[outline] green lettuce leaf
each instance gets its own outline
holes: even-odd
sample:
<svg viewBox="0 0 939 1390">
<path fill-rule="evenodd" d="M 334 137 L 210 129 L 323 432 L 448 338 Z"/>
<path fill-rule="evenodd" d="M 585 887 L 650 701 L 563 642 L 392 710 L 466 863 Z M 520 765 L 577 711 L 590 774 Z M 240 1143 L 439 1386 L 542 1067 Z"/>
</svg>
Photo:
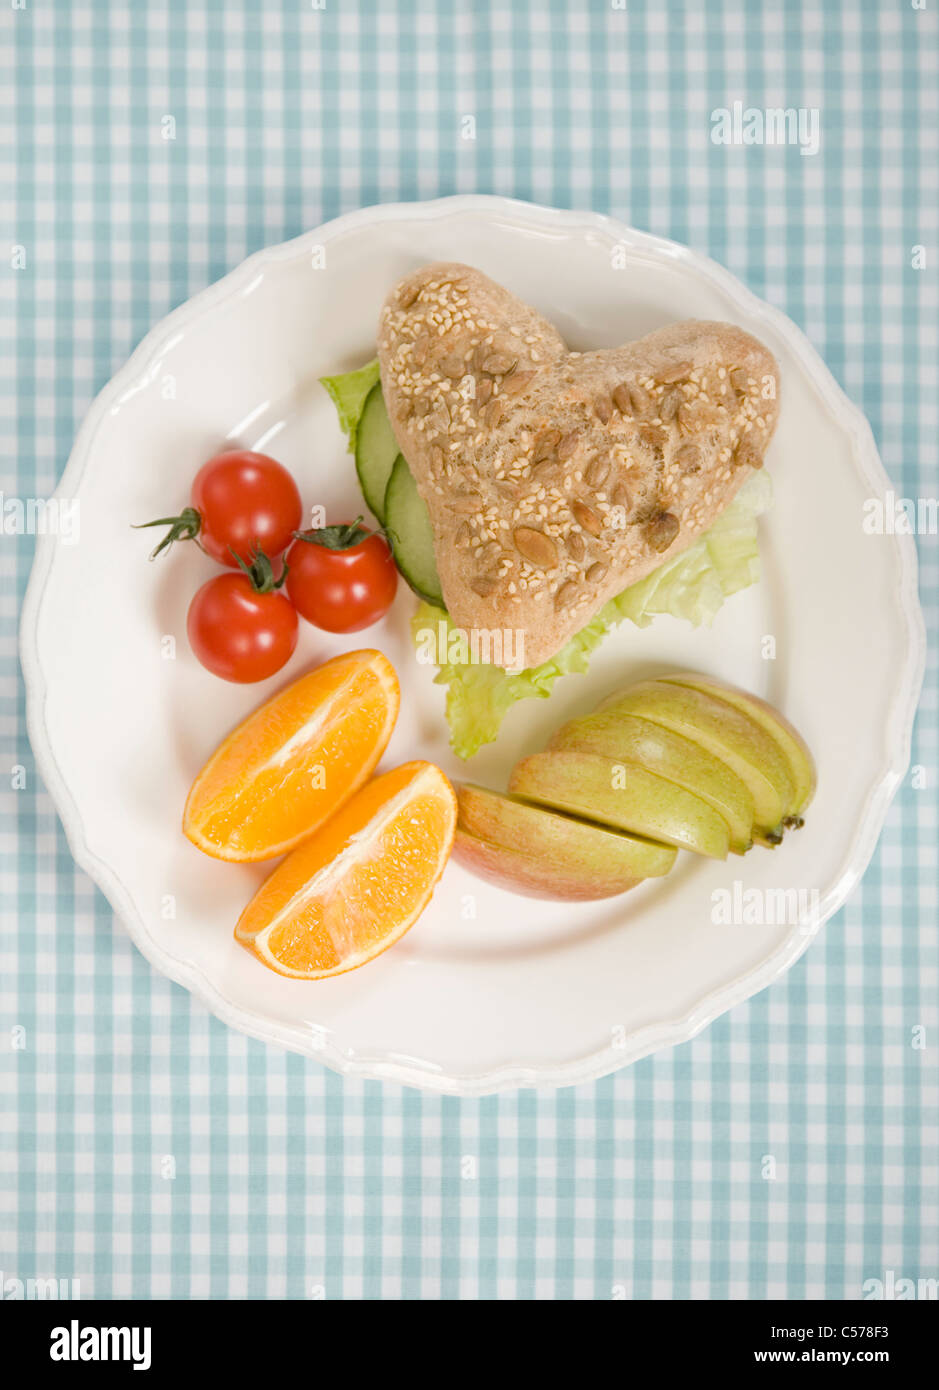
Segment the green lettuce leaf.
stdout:
<svg viewBox="0 0 939 1390">
<path fill-rule="evenodd" d="M 759 581 L 760 564 L 757 540 L 757 518 L 772 505 L 772 485 L 768 474 L 761 469 L 749 478 L 732 502 L 705 533 L 690 547 L 626 590 L 600 611 L 610 613 L 613 624 L 626 617 L 639 627 L 647 627 L 655 615 L 667 613 L 697 626 L 711 623 L 727 597 Z"/>
<path fill-rule="evenodd" d="M 667 613 L 696 625 L 710 624 L 726 598 L 759 580 L 760 569 L 757 539 L 757 519 L 771 504 L 771 484 L 765 470 L 751 476 L 727 509 L 696 543 L 609 602 L 547 662 L 537 667 L 513 672 L 494 665 L 467 662 L 466 640 L 444 611 L 422 601 L 411 622 L 419 659 L 430 662 L 444 651 L 451 659 L 440 666 L 434 681 L 446 686 L 446 713 L 453 750 L 465 760 L 496 738 L 503 719 L 518 699 L 548 698 L 558 677 L 588 669 L 590 655 L 608 632 L 626 618 L 642 628 L 649 625 L 656 614 Z"/>
<path fill-rule="evenodd" d="M 609 629 L 610 623 L 604 619 L 605 608 L 547 663 L 515 673 L 491 664 L 465 664 L 458 659 L 439 667 L 434 683 L 446 685 L 446 713 L 452 749 L 463 759 L 469 758 L 485 744 L 495 740 L 504 717 L 517 701 L 526 698 L 548 698 L 556 680 L 562 675 L 587 671 L 590 655 Z M 412 620 L 412 633 L 421 659 L 429 662 L 431 649 L 458 653 L 464 641 L 444 610 L 422 601 Z"/>
<path fill-rule="evenodd" d="M 363 367 L 352 372 L 320 378 L 321 383 L 330 395 L 336 407 L 341 427 L 347 436 L 350 452 L 355 453 L 357 429 L 368 394 L 379 379 L 379 363 L 377 357 Z"/>
</svg>

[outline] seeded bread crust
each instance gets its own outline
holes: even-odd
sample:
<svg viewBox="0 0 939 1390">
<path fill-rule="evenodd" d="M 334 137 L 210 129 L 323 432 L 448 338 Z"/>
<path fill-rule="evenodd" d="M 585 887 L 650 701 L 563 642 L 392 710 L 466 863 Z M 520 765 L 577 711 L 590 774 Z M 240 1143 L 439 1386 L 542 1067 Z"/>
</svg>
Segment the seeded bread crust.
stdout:
<svg viewBox="0 0 939 1390">
<path fill-rule="evenodd" d="M 392 427 L 430 512 L 438 571 L 449 615 L 458 627 L 522 631 L 525 666 L 548 660 L 612 597 L 690 545 L 718 517 L 753 470 L 760 467 L 778 415 L 779 377 L 775 359 L 759 341 L 731 324 L 693 320 L 674 323 L 620 349 L 570 353 L 556 329 L 533 309 L 471 266 L 440 263 L 423 267 L 397 284 L 381 311 L 378 346 L 383 391 Z"/>
</svg>

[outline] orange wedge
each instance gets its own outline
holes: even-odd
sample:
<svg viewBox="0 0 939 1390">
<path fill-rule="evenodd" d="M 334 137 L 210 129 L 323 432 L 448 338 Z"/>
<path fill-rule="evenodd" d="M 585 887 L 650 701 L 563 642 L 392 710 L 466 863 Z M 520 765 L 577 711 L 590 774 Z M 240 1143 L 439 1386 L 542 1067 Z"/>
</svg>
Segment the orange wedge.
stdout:
<svg viewBox="0 0 939 1390">
<path fill-rule="evenodd" d="M 346 972 L 368 962 L 399 940 L 425 908 L 450 854 L 456 828 L 457 804 L 452 787 L 440 769 L 428 762 L 414 760 L 370 782 L 312 837 L 304 842 L 277 867 L 242 913 L 234 931 L 236 938 L 276 972 L 297 978 L 320 979 Z"/>
<path fill-rule="evenodd" d="M 314 831 L 361 787 L 370 775 L 388 743 L 400 705 L 398 678 L 389 662 L 378 650 L 362 650 L 336 657 L 303 676 L 253 713 L 228 736 L 205 765 L 190 790 L 183 817 L 183 832 L 199 849 L 216 858 L 239 862 L 263 860 L 287 852 Z"/>
</svg>

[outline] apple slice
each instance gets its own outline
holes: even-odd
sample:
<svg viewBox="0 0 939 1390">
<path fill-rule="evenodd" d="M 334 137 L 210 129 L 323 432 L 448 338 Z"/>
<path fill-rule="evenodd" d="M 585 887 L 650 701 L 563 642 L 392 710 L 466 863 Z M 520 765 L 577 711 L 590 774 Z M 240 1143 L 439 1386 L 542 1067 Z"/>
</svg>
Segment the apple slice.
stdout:
<svg viewBox="0 0 939 1390">
<path fill-rule="evenodd" d="M 726 822 L 703 800 L 675 784 L 632 763 L 624 763 L 600 754 L 555 750 L 533 755 L 517 763 L 510 778 L 509 789 L 514 794 L 622 830 L 714 858 L 725 859 L 729 849 L 729 832 Z"/>
<path fill-rule="evenodd" d="M 663 681 L 651 680 L 639 683 L 603 701 L 597 711 L 636 715 L 684 736 L 719 758 L 744 782 L 752 795 L 755 811 L 754 838 L 777 845 L 782 837 L 782 822 L 793 802 L 794 786 L 787 762 L 775 740 L 750 718 L 724 701 L 704 692 Z"/>
<path fill-rule="evenodd" d="M 473 785 L 456 786 L 460 817 L 452 856 L 484 878 L 528 896 L 583 902 L 623 893 L 645 878 L 666 875 L 677 857 L 674 848 L 637 838 Z"/>
<path fill-rule="evenodd" d="M 811 752 L 799 733 L 777 709 L 757 696 L 712 678 L 694 672 L 660 677 L 663 681 L 698 690 L 722 700 L 750 717 L 777 742 L 787 762 L 794 784 L 794 796 L 786 818 L 801 824 L 801 816 L 813 798 L 817 783 L 816 767 Z"/>
<path fill-rule="evenodd" d="M 753 798 L 741 779 L 722 761 L 691 740 L 651 721 L 611 710 L 568 721 L 551 739 L 548 748 L 603 754 L 620 762 L 635 763 L 698 796 L 715 810 L 726 822 L 730 833 L 730 848 L 741 855 L 751 847 L 754 816 Z"/>
</svg>

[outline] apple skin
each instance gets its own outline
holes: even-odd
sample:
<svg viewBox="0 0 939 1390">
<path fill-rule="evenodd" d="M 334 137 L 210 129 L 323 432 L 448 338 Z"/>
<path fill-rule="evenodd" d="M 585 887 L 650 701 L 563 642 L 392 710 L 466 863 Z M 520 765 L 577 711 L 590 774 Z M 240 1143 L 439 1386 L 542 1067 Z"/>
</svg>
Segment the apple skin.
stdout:
<svg viewBox="0 0 939 1390">
<path fill-rule="evenodd" d="M 555 750 L 529 756 L 517 763 L 510 778 L 509 791 L 531 800 L 623 830 L 713 858 L 725 859 L 729 851 L 729 832 L 725 820 L 699 797 L 635 764 L 624 763 L 600 754 Z"/>
<path fill-rule="evenodd" d="M 452 857 L 480 876 L 525 896 L 571 901 L 588 901 L 619 895 L 647 877 L 664 876 L 673 865 L 677 852 L 671 847 L 651 843 L 473 785 L 456 786 L 460 817 Z"/>
<path fill-rule="evenodd" d="M 699 690 L 659 680 L 647 680 L 603 700 L 597 711 L 636 715 L 683 735 L 726 763 L 750 791 L 755 807 L 754 840 L 773 844 L 782 840 L 782 823 L 794 798 L 793 779 L 779 745 L 769 734 L 749 717 L 717 697 Z"/>
<path fill-rule="evenodd" d="M 695 673 L 681 673 L 660 677 L 663 681 L 698 690 L 722 700 L 748 716 L 763 728 L 778 744 L 787 762 L 794 784 L 793 801 L 786 814 L 786 818 L 798 822 L 814 796 L 817 785 L 817 771 L 813 756 L 803 738 L 790 722 L 773 706 L 756 695 L 713 678 Z"/>
<path fill-rule="evenodd" d="M 621 762 L 635 763 L 695 794 L 713 808 L 728 824 L 731 851 L 742 855 L 751 847 L 755 814 L 752 796 L 741 780 L 726 764 L 689 739 L 648 720 L 607 710 L 572 720 L 557 731 L 548 745 L 549 749 L 600 753 Z"/>
<path fill-rule="evenodd" d="M 518 894 L 531 897 L 561 901 L 591 901 L 620 895 L 640 883 L 641 879 L 615 878 L 588 883 L 585 877 L 579 878 L 575 869 L 555 864 L 470 835 L 457 828 L 451 856 L 479 877 Z"/>
</svg>

